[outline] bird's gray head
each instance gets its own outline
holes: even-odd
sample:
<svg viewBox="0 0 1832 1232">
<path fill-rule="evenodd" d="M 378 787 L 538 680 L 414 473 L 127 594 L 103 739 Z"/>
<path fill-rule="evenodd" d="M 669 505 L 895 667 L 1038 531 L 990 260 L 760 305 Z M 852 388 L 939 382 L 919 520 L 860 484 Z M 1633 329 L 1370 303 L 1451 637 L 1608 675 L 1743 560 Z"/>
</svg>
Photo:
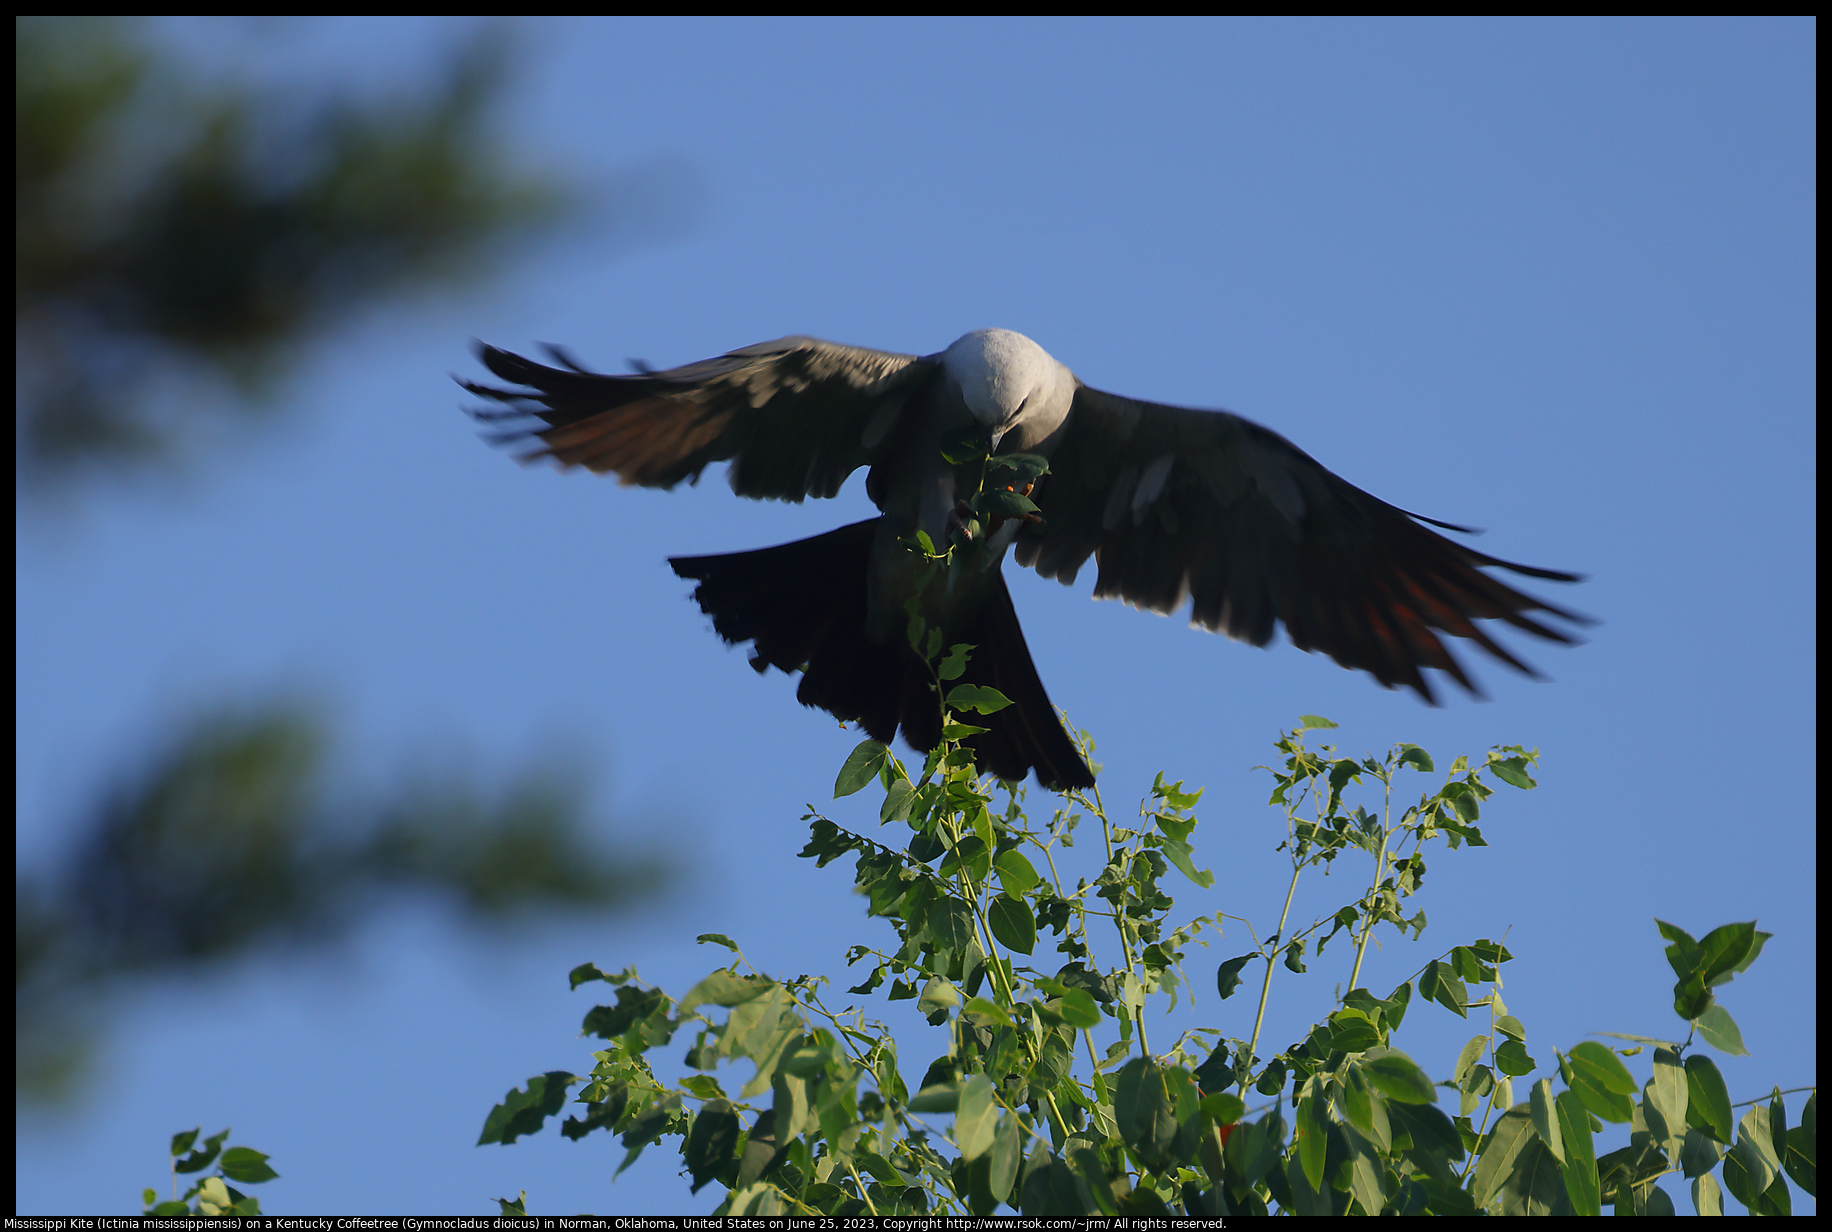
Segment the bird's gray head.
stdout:
<svg viewBox="0 0 1832 1232">
<path fill-rule="evenodd" d="M 957 386 L 971 415 L 992 431 L 995 441 L 1022 419 L 1028 421 L 1038 415 L 1058 423 L 1067 412 L 1069 399 L 1073 393 L 1073 378 L 1068 370 L 1028 337 L 1005 329 L 983 329 L 967 334 L 949 346 L 943 355 L 943 367 L 950 381 Z"/>
</svg>

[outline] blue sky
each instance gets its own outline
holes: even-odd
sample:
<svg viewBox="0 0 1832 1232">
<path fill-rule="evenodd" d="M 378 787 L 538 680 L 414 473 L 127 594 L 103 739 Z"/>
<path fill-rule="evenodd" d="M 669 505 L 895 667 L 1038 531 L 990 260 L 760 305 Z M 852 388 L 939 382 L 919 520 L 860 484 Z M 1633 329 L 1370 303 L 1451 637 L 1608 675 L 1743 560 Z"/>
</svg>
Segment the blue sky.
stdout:
<svg viewBox="0 0 1832 1232">
<path fill-rule="evenodd" d="M 567 968 L 632 964 L 677 994 L 719 961 L 691 937 L 727 932 L 766 970 L 833 971 L 862 914 L 845 872 L 797 860 L 802 824 L 856 738 L 718 642 L 663 558 L 768 545 L 870 514 L 857 478 L 835 502 L 773 507 L 737 501 L 717 476 L 671 495 L 516 466 L 478 442 L 448 374 L 476 372 L 468 341 L 563 343 L 591 365 L 677 364 L 790 332 L 925 354 L 985 325 L 1024 331 L 1098 388 L 1253 417 L 1391 504 L 1486 529 L 1483 551 L 1590 576 L 1542 593 L 1602 619 L 1581 649 L 1510 641 L 1551 678 L 1537 683 L 1473 659 L 1490 698 L 1431 708 L 1283 644 L 1262 652 L 1006 568 L 1035 659 L 1054 700 L 1098 738 L 1105 798 L 1123 814 L 1159 772 L 1207 788 L 1195 842 L 1217 885 L 1179 904 L 1268 920 L 1285 885 L 1261 762 L 1301 713 L 1331 716 L 1349 753 L 1414 741 L 1444 758 L 1511 742 L 1540 749 L 1539 790 L 1498 795 L 1483 816 L 1490 847 L 1431 860 L 1428 946 L 1508 933 L 1507 999 L 1541 1062 L 1598 1030 L 1667 1035 L 1677 1026 L 1653 916 L 1694 930 L 1756 917 L 1776 938 L 1724 995 L 1754 1056 L 1721 1060 L 1736 1100 L 1815 1081 L 1814 621 L 1814 25 L 1807 20 L 1010 22 L 566 20 L 511 25 L 521 56 L 498 129 L 530 167 L 575 176 L 597 211 L 485 283 L 367 311 L 316 342 L 281 394 L 289 416 L 165 488 L 99 493 L 75 518 L 19 532 L 19 859 L 44 862 L 96 786 L 191 706 L 291 689 L 333 708 L 358 779 L 454 744 L 502 772 L 557 746 L 591 769 L 605 831 L 671 846 L 682 875 L 647 913 L 479 944 L 430 907 L 405 906 L 333 956 L 255 963 L 202 985 L 142 989 L 122 1002 L 94 1098 L 69 1114 L 21 1116 L 17 1210 L 123 1212 L 163 1177 L 166 1136 L 202 1122 L 270 1152 L 283 1176 L 262 1194 L 273 1212 L 482 1213 L 522 1188 L 536 1211 L 704 1212 L 657 1150 L 610 1187 L 611 1140 L 471 1147 L 489 1105 L 533 1072 L 589 1065 Z M 470 25 L 430 20 L 215 21 L 157 27 L 203 74 L 408 89 Z M 1436 1075 L 1470 1032 L 1444 1012 L 1415 1011 L 1399 1043 Z M 1326 1007 L 1328 967 L 1274 991 L 1274 1037 L 1300 1030 Z M 1388 987 L 1433 954 L 1389 942 L 1366 983 Z M 1248 1011 L 1209 993 L 1200 1019 L 1245 1035 Z M 1190 963 L 1200 990 L 1214 961 L 1249 948 L 1232 937 Z M 910 1064 L 939 1050 L 910 1014 Z M 1321 911 L 1353 891 L 1321 884 L 1307 906 Z M 865 826 L 862 797 L 831 812 Z"/>
</svg>

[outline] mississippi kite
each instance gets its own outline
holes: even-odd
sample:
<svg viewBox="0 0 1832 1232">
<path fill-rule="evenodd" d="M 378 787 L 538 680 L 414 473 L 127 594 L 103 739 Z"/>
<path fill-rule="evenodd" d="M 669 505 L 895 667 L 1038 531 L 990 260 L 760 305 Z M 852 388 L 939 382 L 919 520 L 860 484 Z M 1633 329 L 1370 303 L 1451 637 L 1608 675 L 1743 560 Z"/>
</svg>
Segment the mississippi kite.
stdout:
<svg viewBox="0 0 1832 1232">
<path fill-rule="evenodd" d="M 1292 643 L 1436 702 L 1423 668 L 1441 670 L 1473 694 L 1477 689 L 1439 635 L 1465 637 L 1517 671 L 1535 673 L 1474 622 L 1492 618 L 1554 642 L 1574 639 L 1527 613 L 1583 618 L 1506 586 L 1484 568 L 1570 583 L 1578 576 L 1490 558 L 1421 525 L 1463 529 L 1404 512 L 1343 481 L 1276 433 L 1228 412 L 1178 408 L 1090 389 L 1029 338 L 1006 330 L 979 330 L 924 358 L 789 336 L 674 369 L 611 376 L 585 370 L 554 349 L 555 368 L 483 345 L 481 360 L 509 389 L 464 382 L 469 391 L 505 404 L 484 419 L 531 417 L 529 430 L 503 432 L 502 439 L 539 438 L 527 456 L 616 475 L 624 485 L 670 488 L 723 460 L 736 495 L 790 501 L 835 496 L 850 473 L 867 466 L 866 491 L 882 516 L 805 540 L 735 555 L 671 558 L 676 574 L 699 583 L 693 595 L 727 643 L 752 642 L 752 666 L 803 673 L 796 696 L 888 743 L 896 733 L 926 752 L 942 737 L 935 667 L 911 646 L 911 613 L 946 646 L 973 645 L 961 683 L 995 687 L 1014 704 L 970 720 L 988 731 L 968 739 L 980 768 L 1014 781 L 1033 771 L 1046 788 L 1087 788 L 1094 777 L 1058 718 L 1033 665 L 1001 572 L 1003 555 L 1069 585 L 1091 556 L 1098 564 L 1094 594 L 1167 615 L 1190 601 L 1192 623 L 1262 646 L 1282 623 Z M 982 496 L 990 455 L 1029 462 L 989 508 Z M 931 559 L 953 545 L 949 567 Z"/>
</svg>

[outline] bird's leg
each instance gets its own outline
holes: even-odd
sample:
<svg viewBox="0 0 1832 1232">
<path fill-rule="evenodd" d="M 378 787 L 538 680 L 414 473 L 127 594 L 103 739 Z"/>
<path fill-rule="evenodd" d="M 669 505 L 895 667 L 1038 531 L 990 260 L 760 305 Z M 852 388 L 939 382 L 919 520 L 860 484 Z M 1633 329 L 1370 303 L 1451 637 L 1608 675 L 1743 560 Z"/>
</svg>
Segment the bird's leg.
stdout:
<svg viewBox="0 0 1832 1232">
<path fill-rule="evenodd" d="M 950 539 L 958 538 L 965 543 L 972 543 L 975 537 L 974 529 L 978 523 L 978 516 L 969 501 L 962 499 L 956 501 L 949 515 L 947 524 Z"/>
</svg>

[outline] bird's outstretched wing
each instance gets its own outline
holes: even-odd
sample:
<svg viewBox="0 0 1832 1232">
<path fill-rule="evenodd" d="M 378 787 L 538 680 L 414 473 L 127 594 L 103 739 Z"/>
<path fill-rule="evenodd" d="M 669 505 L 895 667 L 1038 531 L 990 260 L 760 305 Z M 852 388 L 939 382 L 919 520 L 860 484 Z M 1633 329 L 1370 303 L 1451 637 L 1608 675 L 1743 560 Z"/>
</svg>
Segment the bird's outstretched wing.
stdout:
<svg viewBox="0 0 1832 1232">
<path fill-rule="evenodd" d="M 1090 554 L 1099 562 L 1095 594 L 1168 615 L 1191 599 L 1192 622 L 1259 646 L 1269 642 L 1279 621 L 1298 648 L 1323 651 L 1345 667 L 1367 670 L 1386 687 L 1408 686 L 1429 702 L 1437 700 L 1421 668 L 1440 668 L 1473 694 L 1478 690 L 1437 634 L 1469 638 L 1500 660 L 1529 675 L 1537 674 L 1473 622 L 1491 617 L 1555 642 L 1575 639 L 1525 614 L 1539 610 L 1581 624 L 1586 619 L 1520 592 L 1481 570 L 1492 567 L 1554 581 L 1579 581 L 1577 575 L 1515 564 L 1484 555 L 1428 529 L 1408 514 L 1345 482 L 1276 433 L 1227 412 L 1190 410 L 1125 398 L 1080 386 L 1065 431 L 1034 496 L 1045 521 L 1024 528 L 1014 548 L 1017 562 L 1069 584 Z"/>
<path fill-rule="evenodd" d="M 836 495 L 848 475 L 895 442 L 904 407 L 940 368 L 937 360 L 841 345 L 806 337 L 787 337 L 673 369 L 614 376 L 585 371 L 555 349 L 556 369 L 480 343 L 479 358 L 497 377 L 522 389 L 502 389 L 464 381 L 469 392 L 506 404 L 508 410 L 475 412 L 482 418 L 497 421 L 533 416 L 548 426 L 500 433 L 503 442 L 537 437 L 542 444 L 524 455 L 616 474 L 623 484 L 667 488 L 698 476 L 708 463 L 731 459 L 730 486 L 741 496 L 794 501 Z"/>
</svg>

